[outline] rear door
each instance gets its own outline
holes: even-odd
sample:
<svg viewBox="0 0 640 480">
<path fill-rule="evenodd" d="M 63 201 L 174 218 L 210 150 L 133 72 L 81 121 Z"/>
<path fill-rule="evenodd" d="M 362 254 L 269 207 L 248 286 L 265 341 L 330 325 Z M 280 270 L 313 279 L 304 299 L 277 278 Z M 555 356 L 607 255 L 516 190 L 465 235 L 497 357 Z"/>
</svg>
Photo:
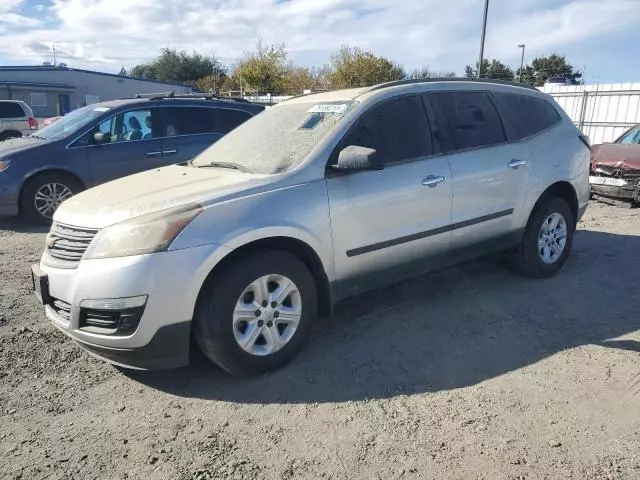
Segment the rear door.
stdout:
<svg viewBox="0 0 640 480">
<path fill-rule="evenodd" d="M 427 94 L 428 99 L 433 106 L 440 128 L 451 168 L 453 183 L 452 226 L 452 250 L 507 236 L 518 228 L 517 212 L 523 205 L 530 178 L 530 157 L 528 151 L 516 143 L 508 143 L 502 120 L 488 92 L 467 90 L 469 91 L 449 91 Z"/>
<path fill-rule="evenodd" d="M 162 141 L 158 138 L 161 131 L 153 125 L 158 123 L 155 119 L 157 112 L 155 108 L 147 108 L 120 112 L 97 125 L 78 142 L 74 148 L 87 148 L 93 184 L 98 184 L 157 167 L 162 166 Z M 99 132 L 104 133 L 106 141 L 99 144 L 95 142 L 93 135 Z"/>
<path fill-rule="evenodd" d="M 167 132 L 163 139 L 164 164 L 170 164 L 184 162 L 192 159 L 214 143 L 231 130 L 251 117 L 251 115 L 245 111 L 215 106 L 177 106 L 173 107 L 161 107 Z"/>
</svg>

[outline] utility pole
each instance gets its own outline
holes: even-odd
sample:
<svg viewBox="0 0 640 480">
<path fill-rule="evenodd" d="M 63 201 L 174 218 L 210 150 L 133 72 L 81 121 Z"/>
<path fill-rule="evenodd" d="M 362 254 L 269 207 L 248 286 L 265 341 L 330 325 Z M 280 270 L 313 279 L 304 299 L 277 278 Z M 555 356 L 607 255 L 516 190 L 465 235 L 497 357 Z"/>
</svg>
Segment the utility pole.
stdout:
<svg viewBox="0 0 640 480">
<path fill-rule="evenodd" d="M 483 62 L 484 47 L 486 30 L 487 19 L 489 0 L 485 0 L 482 31 L 481 38 L 479 58 L 477 70 L 477 78 L 481 78 Z"/>
<path fill-rule="evenodd" d="M 53 65 L 56 66 L 57 66 L 56 59 L 56 55 L 55 44 L 52 44 L 53 58 Z"/>
<path fill-rule="evenodd" d="M 518 44 L 518 48 L 522 48 L 521 61 L 519 73 L 519 83 L 522 83 L 522 75 L 523 71 L 524 59 L 525 49 L 526 45 L 524 43 L 522 44 Z"/>
</svg>

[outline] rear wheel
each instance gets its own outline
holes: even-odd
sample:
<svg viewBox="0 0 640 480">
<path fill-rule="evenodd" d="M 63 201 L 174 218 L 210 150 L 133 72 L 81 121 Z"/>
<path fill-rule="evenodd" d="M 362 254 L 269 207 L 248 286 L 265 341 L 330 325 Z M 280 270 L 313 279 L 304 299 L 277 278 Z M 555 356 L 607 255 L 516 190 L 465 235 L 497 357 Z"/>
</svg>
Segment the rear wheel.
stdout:
<svg viewBox="0 0 640 480">
<path fill-rule="evenodd" d="M 565 263 L 570 253 L 575 229 L 575 224 L 570 208 L 564 200 L 552 197 L 541 201 L 533 211 L 524 233 L 521 243 L 513 259 L 513 263 L 516 269 L 525 275 L 537 278 L 547 277 L 555 274 Z"/>
<path fill-rule="evenodd" d="M 50 224 L 55 211 L 62 202 L 68 198 L 78 193 L 82 190 L 82 186 L 79 181 L 69 175 L 55 172 L 41 174 L 29 180 L 23 188 L 21 196 L 21 214 L 25 216 L 30 222 L 41 224 Z"/>
<path fill-rule="evenodd" d="M 194 330 L 196 341 L 206 356 L 225 370 L 235 375 L 244 376 L 258 375 L 280 367 L 287 363 L 300 351 L 308 337 L 312 325 L 317 315 L 317 297 L 314 279 L 304 263 L 293 255 L 278 250 L 253 255 L 234 264 L 204 286 L 194 319 Z"/>
</svg>

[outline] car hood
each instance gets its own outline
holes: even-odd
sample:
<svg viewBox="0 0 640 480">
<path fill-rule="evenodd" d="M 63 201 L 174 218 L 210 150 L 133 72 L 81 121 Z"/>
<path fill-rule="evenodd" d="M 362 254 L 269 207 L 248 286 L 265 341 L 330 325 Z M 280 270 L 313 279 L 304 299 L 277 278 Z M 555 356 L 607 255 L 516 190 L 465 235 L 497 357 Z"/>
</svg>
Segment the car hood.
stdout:
<svg viewBox="0 0 640 480">
<path fill-rule="evenodd" d="M 219 168 L 202 168 L 174 165 L 129 176 L 95 187 L 68 199 L 59 207 L 54 216 L 55 221 L 70 225 L 92 228 L 101 228 L 149 213 L 192 203 L 206 205 L 230 199 L 253 192 L 254 188 L 270 183 L 273 177 L 268 175 L 248 174 L 232 170 Z"/>
<path fill-rule="evenodd" d="M 630 144 L 601 144 L 592 146 L 591 157 L 592 169 L 597 166 L 604 167 L 609 167 L 622 170 L 640 170 L 640 145 Z"/>
<path fill-rule="evenodd" d="M 17 153 L 21 153 L 31 149 L 39 147 L 48 143 L 48 141 L 43 139 L 32 137 L 22 137 L 20 138 L 11 139 L 0 142 L 0 159 L 4 158 Z"/>
</svg>

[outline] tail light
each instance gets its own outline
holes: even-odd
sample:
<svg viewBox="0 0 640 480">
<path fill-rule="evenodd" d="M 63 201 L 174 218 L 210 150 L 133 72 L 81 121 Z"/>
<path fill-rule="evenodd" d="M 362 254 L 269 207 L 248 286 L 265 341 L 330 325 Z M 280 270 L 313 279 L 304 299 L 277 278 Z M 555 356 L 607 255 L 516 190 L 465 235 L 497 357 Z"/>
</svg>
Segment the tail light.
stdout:
<svg viewBox="0 0 640 480">
<path fill-rule="evenodd" d="M 591 150 L 591 146 L 589 137 L 585 135 L 581 134 L 580 136 L 579 134 L 579 138 L 586 147 L 590 150 Z"/>
<path fill-rule="evenodd" d="M 37 130 L 38 126 L 38 124 L 37 120 L 33 117 L 29 117 L 28 121 L 29 127 L 32 130 Z"/>
</svg>

